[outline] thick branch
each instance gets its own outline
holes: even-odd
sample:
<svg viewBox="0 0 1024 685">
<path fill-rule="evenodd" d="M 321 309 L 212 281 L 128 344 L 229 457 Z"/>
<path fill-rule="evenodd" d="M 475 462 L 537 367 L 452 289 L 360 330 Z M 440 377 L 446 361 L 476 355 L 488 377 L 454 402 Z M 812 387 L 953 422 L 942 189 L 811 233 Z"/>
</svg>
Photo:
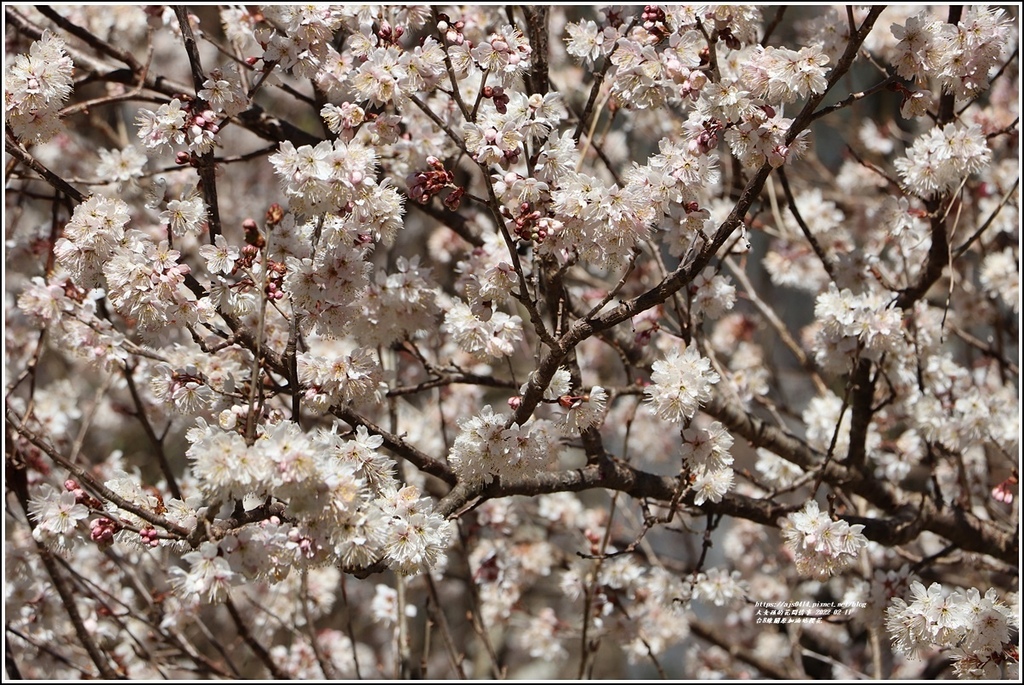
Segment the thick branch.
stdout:
<svg viewBox="0 0 1024 685">
<path fill-rule="evenodd" d="M 532 49 L 530 60 L 530 82 L 531 92 L 543 95 L 548 92 L 548 23 L 549 7 L 540 5 L 525 5 L 521 7 L 525 15 L 527 27 L 527 36 Z"/>
</svg>

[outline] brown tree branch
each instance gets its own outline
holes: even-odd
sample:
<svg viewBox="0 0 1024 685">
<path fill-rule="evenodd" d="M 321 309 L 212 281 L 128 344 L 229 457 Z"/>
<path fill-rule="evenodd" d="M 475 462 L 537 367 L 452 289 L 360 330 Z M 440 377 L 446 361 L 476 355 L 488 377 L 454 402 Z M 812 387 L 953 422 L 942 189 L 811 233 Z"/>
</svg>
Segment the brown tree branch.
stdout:
<svg viewBox="0 0 1024 685">
<path fill-rule="evenodd" d="M 806 679 L 807 677 L 781 665 L 775 665 L 757 656 L 754 652 L 739 645 L 731 636 L 723 635 L 703 622 L 696 620 L 690 620 L 689 625 L 691 634 L 724 650 L 732 657 L 755 668 L 763 674 L 768 677 L 783 681 L 787 680 Z"/>
<path fill-rule="evenodd" d="M 253 636 L 246 622 L 229 596 L 224 603 L 240 636 L 270 673 L 274 680 L 290 680 L 291 676 L 281 670 L 267 650 Z"/>
<path fill-rule="evenodd" d="M 201 179 L 202 190 L 208 210 L 209 241 L 211 245 L 215 243 L 215 238 L 222 233 L 215 173 L 214 151 L 210 150 L 199 157 L 198 173 Z M 190 66 L 194 88 L 197 98 L 206 79 L 206 75 L 202 68 L 198 47 L 192 29 L 186 6 L 174 5 L 174 11 L 178 20 Z"/>
<path fill-rule="evenodd" d="M 123 498 L 98 481 L 84 468 L 71 462 L 61 454 L 51 445 L 25 426 L 20 418 L 8 406 L 5 411 L 5 419 L 15 431 L 46 454 L 50 459 L 73 475 L 81 484 L 91 490 L 98 496 L 111 502 L 120 508 L 133 514 L 157 527 L 161 528 L 183 539 L 187 539 L 192 532 Z"/>
<path fill-rule="evenodd" d="M 27 151 L 20 143 L 15 136 L 9 125 L 5 125 L 5 133 L 6 151 L 37 173 L 50 185 L 59 192 L 64 194 L 76 203 L 83 203 L 87 196 L 71 185 L 40 162 Z"/>
<path fill-rule="evenodd" d="M 78 638 L 103 679 L 119 679 L 124 676 L 117 672 L 109 663 L 106 655 L 101 651 L 87 628 L 78 609 L 74 593 L 67 581 L 63 576 L 49 549 L 40 540 L 34 540 L 40 558 L 54 588 L 57 592 L 73 626 Z M 30 529 L 35 531 L 36 523 L 29 514 L 29 503 L 28 484 L 25 470 L 5 468 L 5 472 L 9 477 L 8 485 L 13 489 L 25 514 Z"/>
</svg>

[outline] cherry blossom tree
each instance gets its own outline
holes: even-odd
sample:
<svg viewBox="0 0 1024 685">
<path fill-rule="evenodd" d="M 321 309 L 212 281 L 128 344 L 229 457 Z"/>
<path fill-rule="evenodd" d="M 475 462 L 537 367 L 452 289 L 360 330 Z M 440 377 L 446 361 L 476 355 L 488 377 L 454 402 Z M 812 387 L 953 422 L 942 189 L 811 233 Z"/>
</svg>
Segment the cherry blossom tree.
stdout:
<svg viewBox="0 0 1024 685">
<path fill-rule="evenodd" d="M 8 678 L 937 678 L 1017 678 L 1019 634 L 1019 20 L 1013 11 L 982 6 L 313 6 L 5 6 L 5 667 Z"/>
</svg>

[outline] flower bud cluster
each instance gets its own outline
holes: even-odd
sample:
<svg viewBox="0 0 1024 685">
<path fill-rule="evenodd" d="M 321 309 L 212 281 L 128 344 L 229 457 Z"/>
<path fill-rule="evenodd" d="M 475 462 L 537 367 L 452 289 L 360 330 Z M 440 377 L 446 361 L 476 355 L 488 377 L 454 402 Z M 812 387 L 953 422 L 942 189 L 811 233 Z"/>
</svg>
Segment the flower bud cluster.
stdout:
<svg viewBox="0 0 1024 685">
<path fill-rule="evenodd" d="M 509 101 L 509 97 L 501 86 L 485 86 L 481 92 L 482 96 L 487 99 L 491 99 L 494 103 L 496 111 L 500 114 L 506 114 Z"/>
<path fill-rule="evenodd" d="M 645 5 L 640 17 L 643 28 L 653 34 L 659 30 L 663 31 L 666 18 L 665 11 L 656 5 Z"/>
<path fill-rule="evenodd" d="M 532 48 L 522 32 L 510 25 L 505 25 L 497 32 L 493 33 L 486 39 L 470 50 L 470 55 L 482 70 L 494 72 L 501 78 L 504 85 L 510 86 L 515 83 L 516 78 L 524 74 L 529 66 Z"/>
<path fill-rule="evenodd" d="M 794 141 L 786 142 L 793 120 L 776 113 L 770 106 L 754 108 L 747 112 L 738 124 L 729 127 L 725 134 L 725 138 L 733 154 L 748 168 L 756 168 L 767 161 L 774 168 L 779 168 L 787 162 L 800 156 L 807 150 L 807 131 L 802 131 Z"/>
<path fill-rule="evenodd" d="M 405 34 L 405 28 L 401 26 L 392 26 L 385 18 L 381 23 L 377 31 L 377 35 L 383 45 L 397 45 L 400 38 Z"/>
<path fill-rule="evenodd" d="M 179 165 L 199 166 L 199 157 L 213 151 L 220 128 L 221 118 L 201 100 L 196 100 L 185 95 L 181 95 L 153 111 L 145 108 L 139 110 L 136 121 L 138 128 L 138 136 L 147 149 L 157 151 L 184 145 L 185 149 L 177 150 L 175 159 Z"/>
<path fill-rule="evenodd" d="M 348 102 L 344 102 L 339 105 L 329 103 L 324 105 L 320 113 L 328 128 L 332 133 L 339 134 L 346 133 L 347 139 L 351 138 L 357 128 L 368 119 L 365 110 L 358 105 Z"/>
<path fill-rule="evenodd" d="M 465 42 L 465 37 L 462 32 L 465 27 L 465 22 L 461 20 L 453 21 L 446 13 L 438 13 L 438 22 L 436 26 L 437 30 L 442 34 L 449 43 L 461 45 Z"/>
<path fill-rule="evenodd" d="M 101 509 L 103 505 L 100 500 L 86 492 L 79 484 L 76 480 L 69 478 L 64 481 L 64 489 L 74 495 L 77 503 L 82 504 L 91 509 Z"/>
<path fill-rule="evenodd" d="M 101 546 L 109 546 L 113 544 L 115 534 L 122 530 L 122 526 L 111 519 L 107 517 L 100 517 L 90 521 L 90 539 L 94 542 Z M 157 546 L 158 542 L 154 539 L 150 540 L 148 535 L 142 538 L 148 542 L 152 542 L 152 546 Z M 155 530 L 151 528 L 143 531 L 148 530 Z"/>
<path fill-rule="evenodd" d="M 434 156 L 429 156 L 426 161 L 428 166 L 428 170 L 418 172 L 410 176 L 406 181 L 409 188 L 409 197 L 420 204 L 428 204 L 432 197 L 447 189 L 451 190 L 443 200 L 446 207 L 451 211 L 457 211 L 466 189 L 455 184 L 453 173 L 445 168 L 443 162 Z"/>
</svg>

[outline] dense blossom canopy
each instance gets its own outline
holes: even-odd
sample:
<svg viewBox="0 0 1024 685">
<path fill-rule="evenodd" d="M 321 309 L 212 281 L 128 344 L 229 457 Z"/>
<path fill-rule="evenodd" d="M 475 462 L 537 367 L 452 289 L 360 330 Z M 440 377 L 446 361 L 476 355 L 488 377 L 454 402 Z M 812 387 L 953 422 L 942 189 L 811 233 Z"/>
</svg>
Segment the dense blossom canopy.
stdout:
<svg viewBox="0 0 1024 685">
<path fill-rule="evenodd" d="M 1019 20 L 1012 10 L 976 7 L 306 5 L 6 7 L 5 116 L 5 604 L 6 676 L 30 678 L 804 678 L 1016 678 L 1019 646 Z"/>
</svg>

